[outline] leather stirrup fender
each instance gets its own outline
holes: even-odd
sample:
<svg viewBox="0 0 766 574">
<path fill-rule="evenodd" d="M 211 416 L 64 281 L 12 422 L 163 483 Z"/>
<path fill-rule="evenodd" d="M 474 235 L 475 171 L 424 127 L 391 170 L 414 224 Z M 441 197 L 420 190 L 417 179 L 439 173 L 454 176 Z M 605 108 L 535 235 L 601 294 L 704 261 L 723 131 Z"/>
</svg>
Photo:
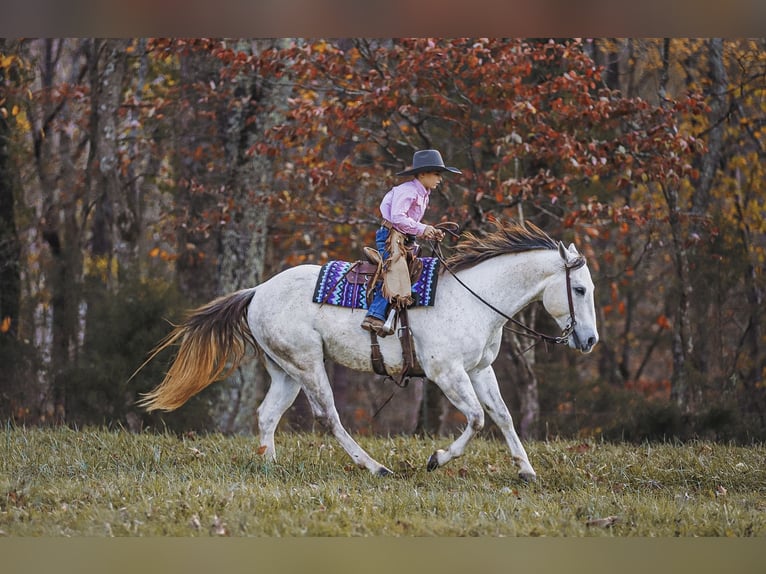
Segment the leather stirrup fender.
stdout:
<svg viewBox="0 0 766 574">
<path fill-rule="evenodd" d="M 373 369 L 376 374 L 384 376 L 388 376 L 380 349 L 377 335 L 374 331 L 370 331 L 371 349 L 371 360 Z"/>
<path fill-rule="evenodd" d="M 401 343 L 404 366 L 402 376 L 419 377 L 426 376 L 416 357 L 414 346 L 414 342 L 408 320 L 407 308 L 399 311 L 400 327 L 397 333 Z"/>
<path fill-rule="evenodd" d="M 402 349 L 403 367 L 402 372 L 395 376 L 388 373 L 381 352 L 377 334 L 374 332 L 370 332 L 371 347 L 371 361 L 373 370 L 376 374 L 388 377 L 396 384 L 401 387 L 406 387 L 411 377 L 425 377 L 425 374 L 417 359 L 414 349 L 414 342 L 408 322 L 407 312 L 405 308 L 398 312 L 400 324 L 398 331 L 398 335 Z"/>
</svg>

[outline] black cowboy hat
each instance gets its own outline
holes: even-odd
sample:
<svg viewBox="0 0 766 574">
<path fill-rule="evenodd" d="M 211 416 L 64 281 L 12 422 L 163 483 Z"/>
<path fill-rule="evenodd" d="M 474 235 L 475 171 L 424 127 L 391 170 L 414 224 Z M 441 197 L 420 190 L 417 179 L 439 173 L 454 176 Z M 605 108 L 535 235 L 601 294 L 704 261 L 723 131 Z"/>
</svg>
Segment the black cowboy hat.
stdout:
<svg viewBox="0 0 766 574">
<path fill-rule="evenodd" d="M 428 150 L 421 150 L 414 153 L 413 158 L 412 167 L 396 174 L 399 176 L 410 175 L 414 175 L 425 172 L 435 172 L 448 171 L 452 173 L 458 174 L 462 173 L 458 168 L 445 166 L 440 153 L 438 150 L 430 149 Z"/>
</svg>

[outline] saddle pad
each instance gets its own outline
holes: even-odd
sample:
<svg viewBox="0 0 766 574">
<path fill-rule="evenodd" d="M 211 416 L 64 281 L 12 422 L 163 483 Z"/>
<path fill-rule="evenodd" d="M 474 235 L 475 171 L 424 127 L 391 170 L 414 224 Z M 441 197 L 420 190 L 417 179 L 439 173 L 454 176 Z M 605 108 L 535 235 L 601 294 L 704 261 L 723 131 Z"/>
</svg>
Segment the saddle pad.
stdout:
<svg viewBox="0 0 766 574">
<path fill-rule="evenodd" d="M 353 283 L 348 280 L 347 274 L 354 263 L 336 260 L 327 263 L 322 266 L 315 288 L 312 301 L 316 303 L 359 309 L 367 309 L 366 288 L 365 283 Z M 439 262 L 437 258 L 420 258 L 423 264 L 423 270 L 417 281 L 413 283 L 412 288 L 414 302 L 412 306 L 434 306 L 438 276 Z"/>
</svg>

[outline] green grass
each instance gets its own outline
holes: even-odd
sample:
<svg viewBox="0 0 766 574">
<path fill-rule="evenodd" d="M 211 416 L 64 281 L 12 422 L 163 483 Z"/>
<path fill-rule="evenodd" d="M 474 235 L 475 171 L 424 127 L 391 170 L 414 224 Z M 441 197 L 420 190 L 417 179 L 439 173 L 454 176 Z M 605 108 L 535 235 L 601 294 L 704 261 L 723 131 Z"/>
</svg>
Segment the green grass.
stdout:
<svg viewBox="0 0 766 574">
<path fill-rule="evenodd" d="M 426 459 L 436 448 L 447 446 L 449 439 L 402 437 L 358 439 L 371 455 L 397 472 L 394 477 L 378 478 L 355 466 L 330 435 L 281 433 L 277 437 L 278 463 L 268 463 L 255 453 L 257 442 L 253 437 L 212 435 L 184 437 L 100 430 L 28 429 L 6 427 L 0 436 L 0 536 L 95 536 L 99 537 L 176 536 L 578 536 L 766 536 L 766 446 L 743 447 L 711 443 L 635 445 L 569 441 L 533 442 L 525 445 L 539 478 L 535 484 L 521 483 L 504 443 L 485 436 L 472 441 L 465 456 L 434 472 L 425 472 Z"/>
</svg>

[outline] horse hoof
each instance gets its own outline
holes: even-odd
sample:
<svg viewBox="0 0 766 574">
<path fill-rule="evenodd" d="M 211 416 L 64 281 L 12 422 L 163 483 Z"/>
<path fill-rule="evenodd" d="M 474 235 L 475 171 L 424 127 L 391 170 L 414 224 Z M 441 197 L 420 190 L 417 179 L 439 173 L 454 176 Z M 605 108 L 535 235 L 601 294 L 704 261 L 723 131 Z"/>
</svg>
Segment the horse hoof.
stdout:
<svg viewBox="0 0 766 574">
<path fill-rule="evenodd" d="M 520 471 L 519 476 L 522 481 L 526 483 L 532 483 L 536 482 L 537 478 L 535 473 L 531 472 L 521 472 Z"/>
<path fill-rule="evenodd" d="M 436 470 L 439 466 L 439 464 L 436 451 L 429 458 L 427 464 L 427 471 L 431 472 L 432 471 Z"/>
<path fill-rule="evenodd" d="M 393 472 L 387 468 L 385 467 L 380 467 L 376 473 L 377 476 L 382 477 L 392 476 Z"/>
</svg>

